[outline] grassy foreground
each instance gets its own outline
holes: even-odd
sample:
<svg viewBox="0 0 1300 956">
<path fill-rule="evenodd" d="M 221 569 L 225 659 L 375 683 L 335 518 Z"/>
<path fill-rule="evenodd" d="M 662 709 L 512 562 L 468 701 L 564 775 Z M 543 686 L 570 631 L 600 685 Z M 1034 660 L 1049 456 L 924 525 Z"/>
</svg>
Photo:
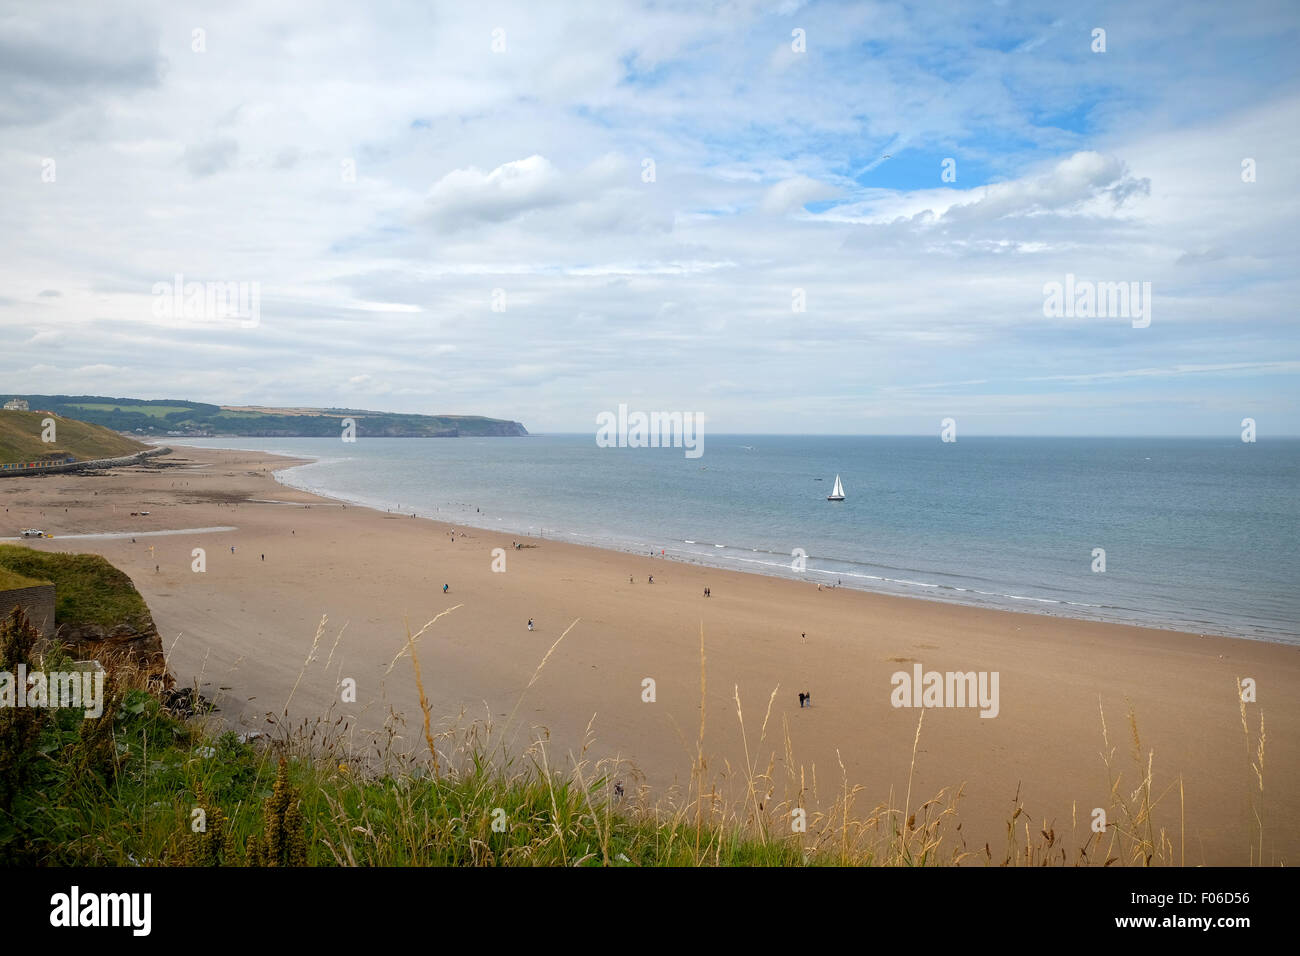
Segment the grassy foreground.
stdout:
<svg viewBox="0 0 1300 956">
<path fill-rule="evenodd" d="M 1182 779 L 1156 789 L 1130 712 L 1135 780 L 1118 771 L 1102 714 L 1105 772 L 1110 781 L 1109 821 L 1100 833 L 1088 826 L 1089 809 L 1077 808 L 1069 827 L 1032 819 L 1017 799 L 1010 802 L 1004 846 L 966 847 L 957 817 L 960 788 L 913 804 L 910 777 L 901 807 L 891 800 L 864 813 L 842 772 L 826 795 L 799 776 L 782 781 L 772 768 L 744 767 L 739 797 L 730 803 L 706 777 L 702 725 L 691 787 L 648 804 L 648 792 L 621 783 L 636 776 L 628 765 L 571 754 L 558 769 L 543 734 L 516 751 L 502 728 L 479 722 L 434 733 L 422 685 L 425 751 L 404 752 L 402 719 L 392 715 L 384 731 L 359 748 L 344 717 L 291 727 L 283 720 L 253 739 L 208 728 L 204 718 L 176 719 L 121 666 L 110 666 L 104 716 L 87 720 L 81 711 L 0 707 L 0 862 L 11 865 L 160 866 L 427 866 L 1180 865 Z M 56 648 L 41 663 L 31 660 L 37 634 L 17 611 L 0 625 L 0 671 L 14 673 L 20 661 L 52 671 L 68 664 Z M 1252 797 L 1251 863 L 1264 859 L 1263 726 L 1255 737 L 1241 716 L 1258 799 Z M 738 693 L 735 699 L 747 756 L 759 753 L 767 737 L 767 716 L 758 735 L 747 731 Z M 1156 807 L 1175 800 L 1168 827 L 1156 824 Z M 421 681 L 414 640 L 407 643 L 417 685 Z M 702 642 L 701 692 L 706 685 Z"/>
<path fill-rule="evenodd" d="M 170 865 L 692 865 L 696 863 L 790 865 L 804 862 L 798 847 L 708 827 L 699 832 L 682 822 L 666 825 L 615 808 L 611 783 L 599 774 L 585 780 L 581 768 L 564 775 L 546 769 L 544 749 L 530 748 L 517 768 L 491 764 L 469 733 L 456 770 L 436 770 L 393 753 L 394 732 L 367 771 L 338 759 L 347 728 L 342 720 L 247 743 L 233 732 L 209 734 L 198 720 L 182 721 L 166 712 L 160 701 L 112 668 L 104 716 L 88 720 L 80 710 L 0 709 L 0 860 L 7 864 L 111 866 Z M 0 671 L 15 672 L 20 661 L 29 665 L 38 634 L 17 611 L 0 626 Z M 70 661 L 55 654 L 42 662 L 48 672 L 66 668 Z"/>
</svg>

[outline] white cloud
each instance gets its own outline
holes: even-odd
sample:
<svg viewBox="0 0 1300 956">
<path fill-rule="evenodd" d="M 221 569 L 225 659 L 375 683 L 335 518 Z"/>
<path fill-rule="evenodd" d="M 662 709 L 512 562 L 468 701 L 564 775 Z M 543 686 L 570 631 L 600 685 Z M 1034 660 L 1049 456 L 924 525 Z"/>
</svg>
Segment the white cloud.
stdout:
<svg viewBox="0 0 1300 956">
<path fill-rule="evenodd" d="M 1087 150 L 1062 159 L 1044 173 L 1032 173 L 1007 181 L 959 189 L 938 187 L 908 192 L 872 189 L 862 201 L 834 208 L 823 214 L 826 219 L 864 223 L 890 223 L 904 218 L 919 226 L 985 223 L 1001 219 L 1047 214 L 1067 215 L 1081 212 L 1106 218 L 1120 215 L 1124 203 L 1149 192 L 1150 179 L 1132 177 L 1122 159 Z"/>
<path fill-rule="evenodd" d="M 534 210 L 562 202 L 566 198 L 560 174 L 550 162 L 542 156 L 535 155 L 524 159 L 505 163 L 486 174 L 474 167 L 455 170 L 445 175 L 430 189 L 426 199 L 427 216 L 441 227 L 459 228 L 481 222 L 500 222 Z"/>
<path fill-rule="evenodd" d="M 777 215 L 799 210 L 811 202 L 836 198 L 843 194 L 841 189 L 806 176 L 797 176 L 778 183 L 769 188 L 763 197 L 762 208 L 767 213 Z"/>
</svg>

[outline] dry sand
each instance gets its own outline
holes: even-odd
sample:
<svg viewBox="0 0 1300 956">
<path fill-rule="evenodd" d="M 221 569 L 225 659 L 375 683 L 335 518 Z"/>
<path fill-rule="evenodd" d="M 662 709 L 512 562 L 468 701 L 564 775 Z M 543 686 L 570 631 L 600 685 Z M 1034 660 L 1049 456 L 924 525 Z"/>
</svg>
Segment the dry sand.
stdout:
<svg viewBox="0 0 1300 956">
<path fill-rule="evenodd" d="M 1099 706 L 1103 706 L 1126 796 L 1140 784 L 1126 711 L 1135 710 L 1143 760 L 1153 750 L 1157 818 L 1189 865 L 1250 862 L 1251 787 L 1264 816 L 1264 862 L 1294 862 L 1300 849 L 1297 743 L 1300 733 L 1300 648 L 883 596 L 482 530 L 454 526 L 342 504 L 283 487 L 271 473 L 295 462 L 263 453 L 176 448 L 172 468 L 0 480 L 7 528 L 42 527 L 57 537 L 28 543 L 36 548 L 99 553 L 130 574 L 152 610 L 175 674 L 185 684 L 197 678 L 231 725 L 263 729 L 291 696 L 294 717 L 351 715 L 358 727 L 379 730 L 391 707 L 406 717 L 405 742 L 422 746 L 418 697 L 407 658 L 388 671 L 412 630 L 455 605 L 419 642 L 420 664 L 435 717 L 504 720 L 517 706 L 522 743 L 546 728 L 553 760 L 578 752 L 591 725 L 590 756 L 621 756 L 641 772 L 627 772 L 629 792 L 644 779 L 651 800 L 689 780 L 699 722 L 701 626 L 707 655 L 707 772 L 725 789 L 746 764 L 733 694 L 739 688 L 752 764 L 785 779 L 787 730 L 794 760 L 824 807 L 841 787 L 840 759 L 860 812 L 905 793 L 920 709 L 891 706 L 891 674 L 920 662 L 927 671 L 998 671 L 1000 714 L 989 720 L 971 708 L 927 708 L 911 783 L 912 805 L 964 783 L 961 834 L 971 849 L 989 843 L 999 859 L 1017 792 L 1032 832 L 1048 825 L 1082 843 L 1092 807 L 1109 805 Z M 1263 711 L 1267 735 L 1262 804 L 1234 692 L 1238 676 L 1257 680 L 1259 703 L 1246 707 L 1253 734 Z M 221 527 L 238 530 L 129 538 L 60 539 L 60 535 Z M 549 647 L 577 619 L 531 688 L 524 690 Z M 357 703 L 340 703 L 339 680 L 356 679 Z M 329 618 L 314 662 L 304 670 L 322 616 Z M 206 550 L 206 572 L 192 571 L 193 548 Z M 506 549 L 506 572 L 491 570 L 496 547 Z M 643 679 L 655 680 L 656 702 L 643 702 Z M 779 686 L 762 743 L 759 736 L 770 695 Z M 800 709 L 796 694 L 807 690 L 814 706 Z"/>
</svg>

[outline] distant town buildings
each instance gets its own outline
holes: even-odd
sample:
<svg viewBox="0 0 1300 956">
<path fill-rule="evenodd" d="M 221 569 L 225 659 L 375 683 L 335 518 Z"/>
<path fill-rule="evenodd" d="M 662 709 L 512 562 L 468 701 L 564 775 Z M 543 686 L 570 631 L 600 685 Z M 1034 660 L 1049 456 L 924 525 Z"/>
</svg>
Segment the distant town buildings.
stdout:
<svg viewBox="0 0 1300 956">
<path fill-rule="evenodd" d="M 29 411 L 29 405 L 27 401 L 19 398 L 15 398 L 3 404 L 4 409 L 8 410 Z"/>
</svg>

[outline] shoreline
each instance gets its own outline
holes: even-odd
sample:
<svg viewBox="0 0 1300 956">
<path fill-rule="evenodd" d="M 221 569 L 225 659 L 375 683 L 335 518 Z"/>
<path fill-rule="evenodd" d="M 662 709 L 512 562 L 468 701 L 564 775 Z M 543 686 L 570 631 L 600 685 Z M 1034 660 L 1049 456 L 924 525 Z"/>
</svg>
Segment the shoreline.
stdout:
<svg viewBox="0 0 1300 956">
<path fill-rule="evenodd" d="M 422 713 L 406 648 L 407 634 L 444 613 L 417 644 L 424 688 L 438 730 L 490 722 L 513 753 L 545 739 L 556 763 L 608 757 L 638 801 L 671 803 L 690 783 L 703 701 L 706 778 L 724 800 L 743 799 L 747 766 L 768 772 L 772 797 L 826 812 L 844 787 L 861 787 L 855 814 L 911 791 L 914 805 L 962 787 L 960 838 L 971 848 L 1002 847 L 1016 799 L 1033 821 L 1085 839 L 1090 808 L 1105 804 L 1112 785 L 1101 759 L 1103 713 L 1125 793 L 1137 785 L 1153 753 L 1158 827 L 1186 834 L 1187 863 L 1235 864 L 1249 860 L 1257 785 L 1244 752 L 1237 679 L 1257 680 L 1260 700 L 1246 707 L 1251 733 L 1267 710 L 1264 862 L 1291 861 L 1300 853 L 1300 718 L 1300 652 L 1286 645 L 903 598 L 847 588 L 819 591 L 809 583 L 389 514 L 337 502 L 278 483 L 272 473 L 302 459 L 185 445 L 158 468 L 42 477 L 40 481 L 0 484 L 0 497 L 15 528 L 43 521 L 57 536 L 25 543 L 37 549 L 99 553 L 129 575 L 152 610 L 173 674 L 219 704 L 221 721 L 236 731 L 342 725 L 359 751 L 392 732 L 404 750 L 423 749 Z M 895 707 L 890 678 L 919 666 L 925 671 L 998 673 L 1000 702 L 993 720 L 971 707 Z M 234 531 L 140 537 L 138 532 L 222 528 Z M 1140 733 L 1140 761 L 1131 754 L 1129 707 Z M 76 539 L 62 535 L 135 532 L 137 538 Z M 206 573 L 192 570 L 194 548 L 206 549 Z M 355 700 L 340 697 L 342 680 L 355 681 Z M 505 554 L 504 574 L 494 569 L 494 548 Z"/>
<path fill-rule="evenodd" d="M 480 524 L 468 519 L 459 521 L 421 511 L 399 511 L 400 503 L 361 498 L 287 479 L 288 474 L 328 459 L 288 452 L 223 445 L 183 445 L 188 448 L 240 451 L 286 459 L 286 465 L 272 472 L 277 484 L 303 493 L 383 513 L 414 514 L 420 519 L 452 525 L 457 524 L 492 533 L 504 533 L 564 542 L 625 555 L 644 555 L 643 548 L 663 548 L 665 559 L 682 564 L 822 586 L 825 590 L 839 587 L 885 597 L 1077 621 L 1148 628 L 1196 637 L 1220 637 L 1300 648 L 1300 633 L 1271 634 L 1250 632 L 1248 626 L 1213 625 L 1204 630 L 1191 630 L 1178 621 L 1136 619 L 1119 614 L 1081 614 L 1081 609 L 1121 610 L 1117 608 L 1063 599 L 1052 599 L 1001 592 L 985 592 L 946 584 L 930 583 L 810 567 L 800 576 L 788 570 L 788 563 L 769 562 L 733 554 L 720 555 L 717 561 L 708 561 L 700 553 L 672 547 L 667 541 L 632 544 L 631 539 L 598 538 L 585 532 L 531 525 L 527 527 Z M 859 583 L 842 583 L 843 578 L 879 581 L 915 590 L 879 588 Z M 723 545 L 729 552 L 772 554 L 733 545 Z M 977 593 L 994 600 L 981 600 L 957 595 Z M 554 530 L 555 536 L 547 538 L 545 531 Z M 752 563 L 759 567 L 735 566 Z M 225 441 L 220 436 L 208 441 Z"/>
</svg>

